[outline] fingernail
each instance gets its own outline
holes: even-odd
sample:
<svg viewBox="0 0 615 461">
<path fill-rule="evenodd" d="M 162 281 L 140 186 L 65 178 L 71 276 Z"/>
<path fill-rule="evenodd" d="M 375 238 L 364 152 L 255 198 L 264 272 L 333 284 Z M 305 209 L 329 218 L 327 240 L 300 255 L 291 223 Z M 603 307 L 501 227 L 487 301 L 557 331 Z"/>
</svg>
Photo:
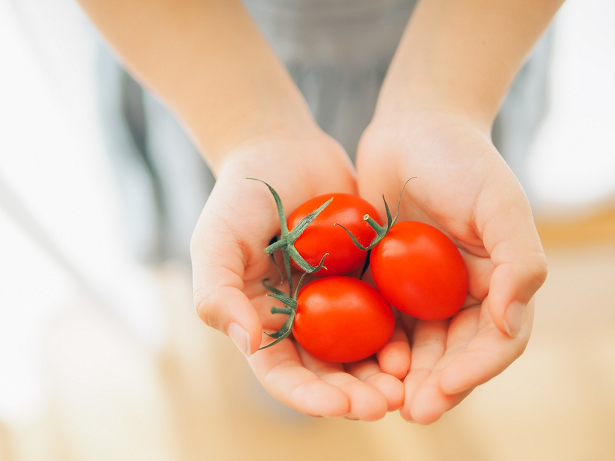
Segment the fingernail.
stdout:
<svg viewBox="0 0 615 461">
<path fill-rule="evenodd" d="M 227 330 L 227 334 L 232 340 L 241 352 L 247 357 L 249 357 L 251 352 L 250 347 L 250 337 L 246 330 L 242 328 L 239 324 L 233 322 L 229 324 Z"/>
<path fill-rule="evenodd" d="M 505 314 L 505 325 L 507 333 L 512 337 L 516 337 L 518 334 L 522 326 L 525 307 L 525 304 L 517 301 L 513 301 L 508 307 Z"/>
</svg>

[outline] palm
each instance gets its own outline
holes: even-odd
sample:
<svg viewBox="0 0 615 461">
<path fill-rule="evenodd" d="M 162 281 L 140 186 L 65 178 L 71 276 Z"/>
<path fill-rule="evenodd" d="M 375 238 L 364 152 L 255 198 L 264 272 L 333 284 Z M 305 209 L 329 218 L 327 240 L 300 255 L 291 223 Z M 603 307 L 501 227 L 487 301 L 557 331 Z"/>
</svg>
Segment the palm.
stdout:
<svg viewBox="0 0 615 461">
<path fill-rule="evenodd" d="M 449 235 L 460 249 L 469 272 L 469 291 L 463 310 L 450 320 L 433 322 L 404 319 L 403 323 L 412 347 L 411 370 L 405 380 L 406 398 L 402 414 L 406 418 L 426 422 L 434 421 L 464 398 L 473 388 L 501 372 L 523 351 L 531 330 L 532 308 L 527 310 L 522 330 L 515 339 L 505 333 L 503 312 L 518 288 L 505 281 L 506 276 L 518 270 L 517 255 L 510 245 L 511 238 L 532 234 L 531 219 L 524 194 L 516 180 L 487 137 L 467 124 L 439 115 L 431 119 L 425 116 L 420 122 L 400 130 L 372 129 L 362 141 L 358 162 L 360 194 L 376 205 L 382 192 L 393 204 L 406 179 L 415 177 L 408 186 L 402 201 L 399 220 L 418 220 L 434 225 Z M 511 224 L 510 214 L 523 219 Z M 536 236 L 537 245 L 533 253 L 542 252 Z"/>
<path fill-rule="evenodd" d="M 280 230 L 274 200 L 264 185 L 244 178 L 253 177 L 267 181 L 279 192 L 288 213 L 311 197 L 329 192 L 356 192 L 354 179 L 345 153 L 334 143 L 304 140 L 300 142 L 276 142 L 252 147 L 245 152 L 235 153 L 220 173 L 216 186 L 204 210 L 193 239 L 193 259 L 195 286 L 195 297 L 201 317 L 210 325 L 224 330 L 230 322 L 239 323 L 249 332 L 252 352 L 260 345 L 262 329 L 276 331 L 285 320 L 283 315 L 271 315 L 270 310 L 273 303 L 262 283 L 264 279 L 279 280 L 277 270 L 263 250 Z M 399 408 L 403 400 L 403 388 L 398 380 L 381 372 L 374 360 L 348 366 L 323 362 L 311 356 L 288 338 L 273 347 L 253 353 L 249 359 L 254 372 L 267 390 L 280 401 L 306 414 L 336 416 L 370 420 L 382 417 L 387 410 Z"/>
</svg>

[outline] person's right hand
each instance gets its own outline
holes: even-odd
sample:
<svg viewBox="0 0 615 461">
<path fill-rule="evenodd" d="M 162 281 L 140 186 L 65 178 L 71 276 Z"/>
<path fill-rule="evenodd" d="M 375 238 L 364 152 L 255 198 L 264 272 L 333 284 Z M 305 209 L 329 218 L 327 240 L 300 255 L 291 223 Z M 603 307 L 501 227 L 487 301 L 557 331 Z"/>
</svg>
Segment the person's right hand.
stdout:
<svg viewBox="0 0 615 461">
<path fill-rule="evenodd" d="M 350 419 L 373 420 L 383 417 L 386 412 L 400 408 L 403 403 L 403 386 L 399 379 L 382 372 L 375 359 L 344 365 L 324 362 L 310 355 L 289 337 L 273 347 L 256 352 L 263 338 L 262 330 L 277 331 L 287 317 L 280 314 L 272 315 L 269 310 L 276 302 L 268 296 L 262 283 L 264 279 L 279 280 L 279 276 L 270 258 L 263 250 L 280 230 L 278 215 L 273 197 L 265 185 L 245 178 L 258 178 L 270 184 L 280 195 L 287 213 L 308 199 L 321 194 L 336 192 L 357 193 L 352 166 L 342 147 L 315 127 L 300 133 L 274 133 L 244 142 L 230 151 L 217 172 L 217 182 L 197 224 L 191 243 L 194 284 L 194 300 L 199 315 L 206 324 L 227 334 L 247 357 L 259 380 L 270 394 L 286 405 L 308 415 L 321 416 L 345 416 Z"/>
</svg>

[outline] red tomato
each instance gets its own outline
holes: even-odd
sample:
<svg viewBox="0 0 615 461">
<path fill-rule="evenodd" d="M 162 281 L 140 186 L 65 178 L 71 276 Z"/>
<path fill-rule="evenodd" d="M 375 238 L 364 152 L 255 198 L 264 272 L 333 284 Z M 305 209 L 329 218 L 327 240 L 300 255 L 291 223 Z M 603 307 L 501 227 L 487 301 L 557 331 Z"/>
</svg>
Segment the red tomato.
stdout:
<svg viewBox="0 0 615 461">
<path fill-rule="evenodd" d="M 339 275 L 348 273 L 360 267 L 364 264 L 366 256 L 365 252 L 357 248 L 349 238 L 343 228 L 334 224 L 338 223 L 349 229 L 362 245 L 366 246 L 373 240 L 376 235 L 375 231 L 364 221 L 363 216 L 367 213 L 382 225 L 382 221 L 377 211 L 370 203 L 355 195 L 342 193 L 320 195 L 301 204 L 287 219 L 289 231 L 293 229 L 302 219 L 315 210 L 332 197 L 333 201 L 324 209 L 295 242 L 294 246 L 302 257 L 312 266 L 317 266 L 324 254 L 328 253 L 325 264 L 326 269 L 322 269 L 314 274 L 321 275 Z M 293 266 L 298 268 L 293 260 Z"/>
<path fill-rule="evenodd" d="M 408 221 L 395 224 L 384 238 L 371 251 L 371 269 L 374 280 L 380 292 L 397 309 L 415 318 L 427 320 L 437 320 L 449 318 L 460 310 L 466 298 L 468 287 L 468 273 L 462 257 L 457 247 L 444 233 L 432 226 L 421 222 Z"/>
<path fill-rule="evenodd" d="M 295 340 L 308 352 L 316 357 L 329 362 L 344 363 L 356 361 L 369 357 L 378 351 L 387 343 L 393 332 L 395 321 L 390 305 L 377 290 L 361 280 L 348 277 L 337 276 L 318 279 L 308 284 L 300 290 L 297 300 L 297 310 L 292 330 Z"/>
</svg>

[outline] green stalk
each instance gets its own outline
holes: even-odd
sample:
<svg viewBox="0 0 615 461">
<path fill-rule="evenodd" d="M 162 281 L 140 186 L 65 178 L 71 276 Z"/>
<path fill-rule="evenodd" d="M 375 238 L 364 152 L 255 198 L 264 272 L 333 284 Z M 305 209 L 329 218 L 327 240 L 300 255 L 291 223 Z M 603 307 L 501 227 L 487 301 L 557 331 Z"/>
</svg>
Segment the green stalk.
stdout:
<svg viewBox="0 0 615 461">
<path fill-rule="evenodd" d="M 286 275 L 289 285 L 289 290 L 292 294 L 293 285 L 291 273 L 291 258 L 306 273 L 312 273 L 320 270 L 322 266 L 313 267 L 304 259 L 296 249 L 294 245 L 297 239 L 299 238 L 309 225 L 332 201 L 333 197 L 305 217 L 294 227 L 292 231 L 288 230 L 285 214 L 280 196 L 267 182 L 254 178 L 245 178 L 261 182 L 267 186 L 274 197 L 280 222 L 281 234 L 276 241 L 269 245 L 264 251 L 273 257 L 273 253 L 277 250 L 282 250 Z M 283 282 L 283 276 L 279 270 Z"/>
<path fill-rule="evenodd" d="M 270 334 L 265 332 L 269 337 L 276 339 L 271 343 L 261 347 L 257 350 L 268 348 L 278 343 L 286 338 L 291 334 L 298 305 L 297 304 L 297 298 L 302 282 L 307 274 L 305 271 L 302 275 L 293 294 L 291 290 L 292 296 L 291 297 L 280 290 L 267 284 L 267 280 L 263 281 L 264 287 L 271 292 L 266 295 L 282 302 L 286 306 L 283 308 L 271 307 L 270 312 L 273 314 L 286 314 L 288 317 L 281 328 L 277 332 Z M 328 254 L 324 254 L 318 266 L 313 269 L 316 271 L 320 270 L 324 265 L 325 258 Z"/>
<path fill-rule="evenodd" d="M 392 227 L 396 223 L 399 216 L 401 202 L 405 188 L 409 181 L 416 178 L 412 177 L 405 182 L 400 194 L 398 202 L 397 212 L 394 218 L 392 216 L 387 202 L 383 194 L 383 199 L 387 217 L 387 225 L 383 227 L 376 222 L 369 214 L 365 214 L 363 218 L 377 234 L 370 244 L 366 247 L 360 244 L 354 235 L 344 226 L 338 223 L 334 224 L 343 228 L 348 234 L 357 248 L 369 252 L 387 235 Z M 368 259 L 361 275 L 361 278 L 369 265 Z"/>
</svg>

